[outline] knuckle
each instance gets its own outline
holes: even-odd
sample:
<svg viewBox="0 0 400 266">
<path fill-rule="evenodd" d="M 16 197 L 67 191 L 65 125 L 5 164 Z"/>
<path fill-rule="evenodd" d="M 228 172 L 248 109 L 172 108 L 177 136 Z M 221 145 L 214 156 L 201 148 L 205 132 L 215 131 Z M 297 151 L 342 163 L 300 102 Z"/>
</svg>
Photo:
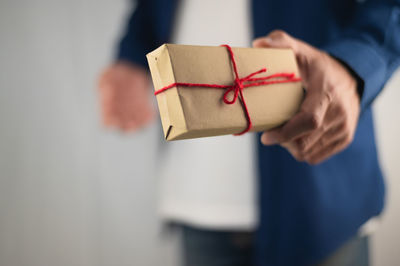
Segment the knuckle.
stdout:
<svg viewBox="0 0 400 266">
<path fill-rule="evenodd" d="M 271 32 L 270 37 L 275 38 L 273 39 L 278 39 L 282 40 L 287 43 L 291 45 L 293 45 L 292 38 L 289 34 L 282 30 L 273 30 L 275 31 Z"/>
<path fill-rule="evenodd" d="M 326 65 L 327 65 L 331 62 L 332 58 L 328 53 L 322 50 L 318 50 L 318 57 L 319 57 L 321 62 Z"/>
<path fill-rule="evenodd" d="M 327 87 L 323 92 L 323 96 L 324 98 L 328 103 L 329 104 L 333 102 L 333 98 L 334 92 L 335 90 L 333 86 L 327 86 Z"/>
<path fill-rule="evenodd" d="M 285 38 L 289 35 L 284 31 L 279 29 L 277 30 L 272 31 L 270 35 L 275 37 L 278 38 Z"/>
<path fill-rule="evenodd" d="M 301 138 L 297 140 L 297 145 L 300 152 L 304 153 L 306 148 L 307 147 L 309 142 L 307 138 Z"/>
<path fill-rule="evenodd" d="M 309 127 L 313 130 L 314 130 L 320 127 L 322 122 L 320 116 L 316 113 L 309 113 L 308 115 L 307 113 L 307 118 L 309 125 Z"/>
</svg>

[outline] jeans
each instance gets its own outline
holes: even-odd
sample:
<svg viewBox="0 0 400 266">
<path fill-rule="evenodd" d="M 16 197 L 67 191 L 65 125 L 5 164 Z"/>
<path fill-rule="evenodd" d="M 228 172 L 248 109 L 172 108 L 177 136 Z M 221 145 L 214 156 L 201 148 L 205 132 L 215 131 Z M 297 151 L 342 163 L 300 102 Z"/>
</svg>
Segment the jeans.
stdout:
<svg viewBox="0 0 400 266">
<path fill-rule="evenodd" d="M 253 234 L 250 232 L 241 232 L 219 231 L 198 229 L 187 226 L 182 226 L 183 254 L 183 266 L 249 266 L 253 265 Z M 327 258 L 317 265 L 320 266 L 369 266 L 368 241 L 368 237 L 364 236 L 356 236 L 342 246 Z"/>
</svg>

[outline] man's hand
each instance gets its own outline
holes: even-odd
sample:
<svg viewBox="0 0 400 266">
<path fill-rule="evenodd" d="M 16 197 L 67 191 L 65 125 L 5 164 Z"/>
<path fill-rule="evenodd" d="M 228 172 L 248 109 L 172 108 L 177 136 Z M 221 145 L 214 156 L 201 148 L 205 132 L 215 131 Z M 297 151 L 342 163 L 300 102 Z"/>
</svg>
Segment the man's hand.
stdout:
<svg viewBox="0 0 400 266">
<path fill-rule="evenodd" d="M 357 91 L 357 81 L 341 63 L 326 53 L 290 36 L 282 31 L 274 31 L 267 36 L 253 41 L 253 47 L 286 48 L 291 48 L 295 53 L 301 76 L 306 92 L 305 98 L 297 114 L 281 127 L 262 133 L 261 142 L 266 145 L 279 144 L 288 149 L 291 154 L 299 161 L 305 161 L 311 164 L 318 164 L 344 149 L 352 142 L 356 128 L 360 111 L 360 100 Z"/>
<path fill-rule="evenodd" d="M 143 126 L 152 120 L 154 113 L 149 97 L 149 78 L 145 70 L 137 66 L 126 63 L 119 62 L 107 68 L 99 78 L 99 83 L 100 98 L 102 113 L 102 117 L 104 125 L 112 127 L 116 127 L 125 131 L 132 131 Z"/>
</svg>

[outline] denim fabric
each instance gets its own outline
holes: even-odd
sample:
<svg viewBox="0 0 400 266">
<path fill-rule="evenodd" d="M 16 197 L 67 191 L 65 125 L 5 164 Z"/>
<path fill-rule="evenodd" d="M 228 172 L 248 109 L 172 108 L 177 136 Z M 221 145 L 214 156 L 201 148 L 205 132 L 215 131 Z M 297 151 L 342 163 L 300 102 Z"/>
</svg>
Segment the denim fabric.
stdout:
<svg viewBox="0 0 400 266">
<path fill-rule="evenodd" d="M 183 262 L 183 266 L 250 266 L 254 265 L 253 242 L 253 232 L 204 230 L 188 226 L 182 226 Z M 356 236 L 351 239 L 342 246 L 331 255 L 316 266 L 369 266 L 369 241 L 367 236 Z"/>
</svg>

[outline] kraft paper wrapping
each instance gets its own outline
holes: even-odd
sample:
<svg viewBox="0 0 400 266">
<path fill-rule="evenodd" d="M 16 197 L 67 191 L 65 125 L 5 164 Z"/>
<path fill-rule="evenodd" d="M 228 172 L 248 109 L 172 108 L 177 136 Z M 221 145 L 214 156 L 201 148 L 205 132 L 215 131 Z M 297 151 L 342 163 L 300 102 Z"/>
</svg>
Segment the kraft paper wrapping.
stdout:
<svg viewBox="0 0 400 266">
<path fill-rule="evenodd" d="M 156 95 L 164 134 L 166 140 L 174 140 L 241 133 L 246 127 L 248 122 L 245 115 L 243 107 L 239 99 L 233 104 L 225 104 L 222 99 L 225 89 L 177 86 Z M 200 46 L 165 44 L 146 55 L 155 89 L 157 90 L 176 82 L 230 85 L 234 83 L 234 74 L 228 52 L 225 47 Z M 274 84 L 244 88 L 243 93 L 253 125 L 250 131 L 264 131 L 279 126 L 292 117 L 297 111 L 303 98 L 303 91 L 301 82 Z M 267 68 L 267 75 L 281 72 L 294 73 L 298 78 L 299 74 L 293 51 L 289 49 L 243 48 L 232 48 L 236 60 L 239 77 L 244 77 L 262 68 Z"/>
</svg>

